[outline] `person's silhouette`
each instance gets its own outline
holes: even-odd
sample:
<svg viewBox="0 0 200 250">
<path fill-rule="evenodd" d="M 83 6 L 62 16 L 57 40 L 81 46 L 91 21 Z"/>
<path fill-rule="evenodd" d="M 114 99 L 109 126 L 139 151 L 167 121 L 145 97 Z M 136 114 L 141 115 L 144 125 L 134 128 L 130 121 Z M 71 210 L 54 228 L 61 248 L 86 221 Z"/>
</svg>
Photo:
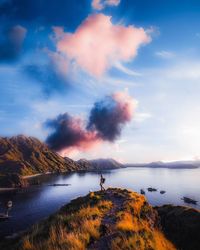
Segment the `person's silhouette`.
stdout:
<svg viewBox="0 0 200 250">
<path fill-rule="evenodd" d="M 6 206 L 6 213 L 5 213 L 7 217 L 9 216 L 9 212 L 11 209 L 13 204 L 11 200 L 10 200 L 5 204 Z"/>
<path fill-rule="evenodd" d="M 104 191 L 105 189 L 103 186 L 104 182 L 105 184 L 105 179 L 101 173 L 100 181 L 100 185 L 101 191 Z"/>
</svg>

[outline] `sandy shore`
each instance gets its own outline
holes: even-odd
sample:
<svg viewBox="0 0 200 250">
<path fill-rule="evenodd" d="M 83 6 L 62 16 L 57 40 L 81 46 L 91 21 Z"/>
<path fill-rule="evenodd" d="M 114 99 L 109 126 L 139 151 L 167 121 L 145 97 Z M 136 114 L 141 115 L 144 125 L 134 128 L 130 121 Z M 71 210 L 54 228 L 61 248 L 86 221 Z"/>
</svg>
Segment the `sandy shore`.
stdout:
<svg viewBox="0 0 200 250">
<path fill-rule="evenodd" d="M 47 172 L 45 173 L 41 173 L 30 175 L 24 176 L 21 178 L 26 179 L 33 178 L 38 176 L 45 175 L 52 174 L 52 172 Z"/>
</svg>

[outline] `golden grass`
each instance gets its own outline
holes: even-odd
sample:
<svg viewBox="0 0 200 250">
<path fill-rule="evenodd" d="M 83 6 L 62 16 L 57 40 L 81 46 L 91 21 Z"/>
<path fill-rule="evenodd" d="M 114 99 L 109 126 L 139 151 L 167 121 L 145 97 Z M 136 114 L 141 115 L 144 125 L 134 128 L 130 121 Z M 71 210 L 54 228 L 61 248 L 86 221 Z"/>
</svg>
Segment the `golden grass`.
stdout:
<svg viewBox="0 0 200 250">
<path fill-rule="evenodd" d="M 175 250 L 176 248 L 167 240 L 163 234 L 157 227 L 155 223 L 157 221 L 156 212 L 146 201 L 145 197 L 130 191 L 118 189 L 110 189 L 109 191 L 112 195 L 111 200 L 106 200 L 104 191 L 96 193 L 92 192 L 85 197 L 76 199 L 66 206 L 61 209 L 60 212 L 41 223 L 34 226 L 31 231 L 24 236 L 17 246 L 8 249 L 11 250 L 85 250 L 95 242 L 101 239 L 102 235 L 111 231 L 112 236 L 109 240 L 108 245 L 111 250 L 165 250 Z M 107 216 L 112 207 L 112 211 L 107 218 L 113 217 L 111 225 L 109 223 L 109 230 L 104 232 L 101 227 L 103 219 Z M 115 206 L 119 203 L 119 207 Z"/>
<path fill-rule="evenodd" d="M 61 212 L 54 216 L 49 218 L 48 221 L 44 222 L 33 227 L 31 232 L 23 237 L 18 247 L 12 249 L 29 250 L 83 250 L 87 248 L 87 245 L 96 240 L 100 238 L 100 227 L 102 218 L 104 217 L 106 213 L 112 206 L 112 202 L 95 196 L 95 193 L 91 198 L 87 197 L 84 204 L 80 204 L 75 202 L 73 206 L 67 206 L 71 209 L 62 209 Z"/>
<path fill-rule="evenodd" d="M 175 246 L 168 240 L 164 237 L 163 233 L 157 230 L 154 233 L 154 238 L 156 249 L 163 250 L 176 250 Z"/>
<path fill-rule="evenodd" d="M 119 217 L 120 217 L 120 218 L 116 224 L 116 228 L 119 230 L 126 231 L 135 231 L 139 229 L 135 227 L 138 225 L 133 221 L 134 219 L 131 215 L 130 213 L 125 212 L 117 216 Z"/>
<path fill-rule="evenodd" d="M 30 241 L 28 236 L 24 238 L 22 244 L 22 249 L 26 250 L 30 250 L 33 249 L 33 246 Z"/>
<path fill-rule="evenodd" d="M 172 250 L 176 249 L 171 242 L 168 241 L 162 233 L 158 230 L 154 224 L 156 220 L 156 213 L 150 205 L 146 201 L 145 197 L 133 192 L 128 192 L 128 199 L 125 200 L 123 207 L 116 215 L 117 220 L 115 226 L 116 232 L 120 232 L 112 241 L 111 246 L 111 250 L 119 250 L 124 249 L 129 250 L 142 250 L 146 249 L 163 250 Z"/>
</svg>

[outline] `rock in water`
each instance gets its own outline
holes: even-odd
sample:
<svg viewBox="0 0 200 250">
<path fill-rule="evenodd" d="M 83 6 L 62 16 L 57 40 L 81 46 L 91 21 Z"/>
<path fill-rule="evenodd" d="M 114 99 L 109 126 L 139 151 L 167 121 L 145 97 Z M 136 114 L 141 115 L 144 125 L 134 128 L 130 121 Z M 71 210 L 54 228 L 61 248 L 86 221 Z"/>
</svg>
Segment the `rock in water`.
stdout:
<svg viewBox="0 0 200 250">
<path fill-rule="evenodd" d="M 155 188 L 149 187 L 151 188 L 146 189 L 150 192 L 156 192 L 158 190 Z"/>
<path fill-rule="evenodd" d="M 196 205 L 198 201 L 192 199 L 188 197 L 183 197 L 182 200 L 186 203 L 191 204 L 195 204 Z"/>
</svg>

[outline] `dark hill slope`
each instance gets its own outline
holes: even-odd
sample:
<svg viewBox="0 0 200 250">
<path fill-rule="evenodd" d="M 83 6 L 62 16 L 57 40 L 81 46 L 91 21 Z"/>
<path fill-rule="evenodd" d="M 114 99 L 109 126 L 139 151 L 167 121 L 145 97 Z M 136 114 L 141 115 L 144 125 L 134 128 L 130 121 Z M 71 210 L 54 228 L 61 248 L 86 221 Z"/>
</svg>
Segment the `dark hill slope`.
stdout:
<svg viewBox="0 0 200 250">
<path fill-rule="evenodd" d="M 22 135 L 9 138 L 4 138 L 0 137 L 0 186 L 23 185 L 23 182 L 20 182 L 20 176 L 24 176 L 36 174 L 40 173 L 55 172 L 64 172 L 68 171 L 79 170 L 79 166 L 72 160 L 68 158 L 64 158 L 60 156 L 55 152 L 49 149 L 45 144 L 41 142 L 37 139 L 33 137 L 28 137 Z M 18 184 L 17 184 L 15 180 L 18 180 Z"/>
<path fill-rule="evenodd" d="M 178 249 L 187 250 L 195 250 L 200 249 L 200 211 L 192 208 L 179 206 L 165 205 L 161 207 L 157 207 L 157 210 L 161 218 L 161 223 L 168 238 L 173 241 L 176 245 Z"/>
<path fill-rule="evenodd" d="M 16 137 L 6 138 L 0 138 L 0 173 L 2 174 L 13 173 L 17 173 L 23 175 L 29 175 L 39 173 L 54 172 L 58 171 L 59 172 L 65 171 L 76 170 L 77 166 L 76 163 L 69 159 L 64 159 L 56 153 L 50 150 L 45 144 L 41 142 L 37 139 L 33 137 L 28 137 L 21 135 Z"/>
</svg>

